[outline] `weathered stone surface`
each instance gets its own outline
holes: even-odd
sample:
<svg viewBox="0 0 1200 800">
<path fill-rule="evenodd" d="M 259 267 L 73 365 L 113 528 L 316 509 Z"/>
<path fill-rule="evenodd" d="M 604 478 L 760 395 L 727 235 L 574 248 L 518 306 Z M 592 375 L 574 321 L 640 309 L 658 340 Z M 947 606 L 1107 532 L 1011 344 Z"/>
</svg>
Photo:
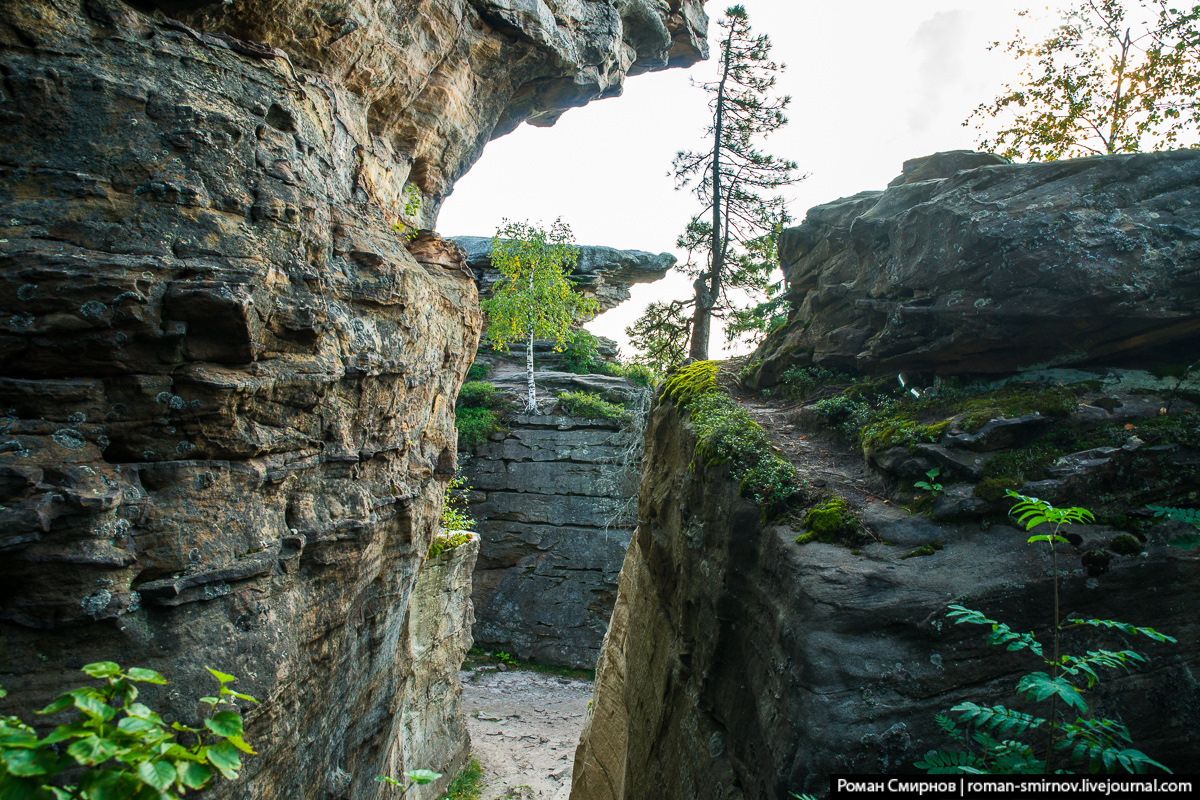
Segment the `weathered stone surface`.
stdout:
<svg viewBox="0 0 1200 800">
<path fill-rule="evenodd" d="M 616 595 L 616 581 L 632 529 L 630 499 L 636 490 L 636 476 L 619 464 L 631 434 L 612 422 L 565 417 L 521 415 L 508 422 L 506 435 L 460 455 L 468 482 L 476 491 L 470 514 L 477 519 L 483 544 L 475 575 L 474 594 L 476 613 L 475 638 L 478 643 L 543 663 L 593 670 Z"/>
<path fill-rule="evenodd" d="M 1034 668 L 1028 659 L 985 646 L 986 630 L 945 620 L 946 605 L 957 602 L 1024 629 L 1047 625 L 1052 592 L 1049 552 L 1026 544 L 1027 532 L 1008 525 L 940 524 L 872 499 L 862 516 L 880 538 L 903 546 L 865 545 L 860 554 L 838 545 L 797 545 L 790 527 L 763 527 L 760 509 L 741 497 L 725 467 L 691 468 L 696 440 L 670 404 L 653 409 L 647 434 L 647 460 L 639 495 L 640 520 L 622 570 L 613 621 L 600 657 L 593 707 L 576 756 L 573 800 L 789 799 L 793 792 L 824 792 L 831 772 L 904 772 L 928 750 L 948 744 L 933 715 L 966 699 L 987 705 L 1009 700 L 1018 676 Z M 1190 769 L 1200 756 L 1200 686 L 1195 677 L 1200 658 L 1193 611 L 1200 598 L 1196 554 L 1165 546 L 1162 534 L 1150 534 L 1144 554 L 1119 557 L 1104 549 L 1114 532 L 1097 528 L 1078 548 L 1063 545 L 1059 556 L 1066 569 L 1062 595 L 1072 614 L 1148 624 L 1178 636 L 1178 645 L 1137 645 L 1151 659 L 1146 669 L 1108 679 L 1086 696 L 1102 715 L 1120 714 L 1140 748 L 1177 770 Z M 1072 643 L 1072 652 L 1119 642 L 1090 634 Z M 945 547 L 920 558 L 902 558 L 914 548 L 937 541 Z M 1107 561 L 1105 573 L 1088 576 L 1089 562 L 1098 549 Z"/>
<path fill-rule="evenodd" d="M 104 658 L 159 669 L 175 683 L 150 698 L 177 719 L 196 720 L 196 697 L 210 690 L 205 664 L 239 675 L 239 687 L 264 701 L 248 712 L 248 737 L 259 750 L 237 783 L 220 783 L 213 797 L 327 799 L 380 797 L 389 790 L 374 777 L 427 767 L 449 770 L 465 749 L 445 675 L 463 643 L 438 631 L 425 647 L 425 604 L 462 590 L 462 567 L 440 591 L 414 595 L 455 456 L 452 404 L 477 344 L 481 321 L 475 286 L 457 248 L 423 233 L 408 247 L 397 225 L 429 226 L 442 199 L 488 141 L 527 119 L 547 125 L 566 107 L 616 93 L 626 72 L 694 60 L 703 46 L 699 2 L 633 3 L 460 0 L 294 2 L 30 0 L 0 4 L 0 571 L 0 680 L 9 692 L 2 711 L 27 714 L 78 678 L 77 666 Z"/>
<path fill-rule="evenodd" d="M 811 209 L 802 225 L 783 231 L 779 251 L 795 306 L 788 325 L 761 345 L 759 383 L 769 386 L 786 366 L 810 361 L 871 371 L 916 370 L 947 374 L 1003 372 L 1048 365 L 1111 364 L 1144 368 L 1155 363 L 1188 363 L 1200 342 L 1200 152 L 1183 150 L 1163 153 L 1096 157 L 1035 164 L 993 164 L 960 170 L 967 155 L 940 154 L 909 170 L 911 179 L 881 192 L 867 192 Z"/>
<path fill-rule="evenodd" d="M 662 279 L 676 263 L 676 257 L 668 253 L 655 254 L 634 250 L 621 250 L 600 246 L 581 246 L 579 258 L 571 273 L 571 279 L 579 291 L 596 299 L 600 307 L 598 313 L 602 313 L 631 298 L 629 288 L 632 284 L 653 282 Z M 456 237 L 454 241 L 466 250 L 468 263 L 475 272 L 481 299 L 489 298 L 500 275 L 491 263 L 492 237 Z"/>
</svg>

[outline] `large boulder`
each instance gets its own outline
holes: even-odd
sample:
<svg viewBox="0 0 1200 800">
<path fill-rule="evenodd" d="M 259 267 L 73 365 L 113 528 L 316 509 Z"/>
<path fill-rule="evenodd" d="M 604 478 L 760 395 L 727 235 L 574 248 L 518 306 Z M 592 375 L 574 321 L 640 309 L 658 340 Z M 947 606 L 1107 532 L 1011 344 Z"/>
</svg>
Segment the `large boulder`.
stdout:
<svg viewBox="0 0 1200 800">
<path fill-rule="evenodd" d="M 793 302 L 791 318 L 759 350 L 762 383 L 769 384 L 787 365 L 815 362 L 870 371 L 1005 372 L 1031 367 L 1097 364 L 1140 366 L 1194 361 L 1200 336 L 1200 151 L 1183 150 L 1163 153 L 1095 157 L 1036 164 L 1008 164 L 988 154 L 943 153 L 906 163 L 903 175 L 884 191 L 866 192 L 811 209 L 802 225 L 783 231 L 779 252 Z"/>
</svg>

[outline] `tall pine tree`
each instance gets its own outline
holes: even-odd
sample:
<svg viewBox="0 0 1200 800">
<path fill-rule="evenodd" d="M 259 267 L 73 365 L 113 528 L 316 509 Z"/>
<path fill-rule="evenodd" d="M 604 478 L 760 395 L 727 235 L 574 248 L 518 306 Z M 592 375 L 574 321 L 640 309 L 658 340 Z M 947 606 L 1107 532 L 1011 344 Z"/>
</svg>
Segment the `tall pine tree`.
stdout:
<svg viewBox="0 0 1200 800">
<path fill-rule="evenodd" d="M 703 150 L 678 153 L 673 163 L 678 185 L 691 187 L 702 206 L 677 243 L 690 254 L 684 269 L 696 277 L 692 299 L 651 305 L 646 314 L 628 332 L 636 345 L 645 350 L 669 351 L 663 340 L 681 342 L 690 336 L 688 356 L 696 361 L 708 359 L 712 317 L 730 317 L 739 307 L 728 291 L 736 288 L 760 297 L 770 287 L 770 277 L 777 264 L 769 241 L 787 219 L 783 199 L 774 192 L 801 179 L 795 175 L 796 163 L 761 152 L 756 142 L 785 125 L 790 97 L 771 96 L 777 75 L 784 67 L 770 59 L 771 43 L 767 34 L 753 35 L 744 6 L 733 5 L 718 24 L 721 31 L 719 79 L 702 84 L 709 96 L 712 121 L 705 134 L 710 144 Z"/>
</svg>

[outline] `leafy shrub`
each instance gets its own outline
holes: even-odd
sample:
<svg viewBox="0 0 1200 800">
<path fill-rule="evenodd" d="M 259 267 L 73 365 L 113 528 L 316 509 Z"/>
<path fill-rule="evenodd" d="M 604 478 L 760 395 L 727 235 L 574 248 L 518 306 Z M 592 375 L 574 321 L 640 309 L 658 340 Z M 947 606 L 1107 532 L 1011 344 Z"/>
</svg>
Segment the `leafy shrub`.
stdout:
<svg viewBox="0 0 1200 800">
<path fill-rule="evenodd" d="M 566 413 L 571 416 L 593 419 L 604 419 L 619 422 L 627 422 L 632 416 L 627 409 L 621 406 L 604 400 L 598 394 L 584 391 L 568 392 L 559 395 L 558 401 Z"/>
<path fill-rule="evenodd" d="M 496 414 L 491 409 L 468 407 L 457 409 L 455 423 L 458 430 L 460 444 L 472 446 L 484 443 L 490 435 L 498 430 L 498 420 Z"/>
<path fill-rule="evenodd" d="M 433 559 L 445 552 L 449 552 L 470 541 L 473 535 L 468 531 L 463 530 L 453 533 L 446 531 L 437 533 L 431 543 L 427 556 L 428 559 Z"/>
<path fill-rule="evenodd" d="M 1186 522 L 1194 526 L 1200 531 L 1200 510 L 1170 507 L 1148 506 L 1149 510 L 1153 511 L 1155 517 L 1163 517 L 1167 519 Z M 1189 551 L 1194 547 L 1200 547 L 1200 532 L 1180 535 L 1169 543 Z"/>
<path fill-rule="evenodd" d="M 637 362 L 624 365 L 624 377 L 636 384 L 645 388 L 650 388 L 657 384 L 661 377 L 655 370 L 648 365 Z"/>
<path fill-rule="evenodd" d="M 488 382 L 480 381 L 470 381 L 462 384 L 457 401 L 457 405 L 463 408 L 485 408 L 492 407 L 496 401 L 496 389 L 494 385 Z"/>
<path fill-rule="evenodd" d="M 489 365 L 482 362 L 474 362 L 468 371 L 467 378 L 468 381 L 481 381 L 485 379 L 490 371 Z"/>
<path fill-rule="evenodd" d="M 242 766 L 240 752 L 255 753 L 243 737 L 243 720 L 234 700 L 257 701 L 228 687 L 236 678 L 209 668 L 221 686 L 217 697 L 201 698 L 214 712 L 198 729 L 176 722 L 168 726 L 159 714 L 138 701 L 138 683 L 165 685 L 167 681 L 157 672 L 136 667 L 123 670 L 114 662 L 98 662 L 83 666 L 82 672 L 105 683 L 99 687 L 84 686 L 66 692 L 37 714 L 48 715 L 75 709 L 77 717 L 41 739 L 30 725 L 13 716 L 0 717 L 0 798 L 36 800 L 176 800 L 192 790 L 202 790 L 212 782 L 214 770 L 227 779 L 235 779 Z M 185 734 L 185 741 L 176 741 L 177 734 Z"/>
<path fill-rule="evenodd" d="M 467 510 L 468 503 L 467 498 L 470 488 L 464 477 L 456 476 L 445 485 L 443 499 L 443 506 L 440 519 L 441 529 L 449 531 L 457 531 L 470 530 L 477 522 L 468 515 Z"/>
<path fill-rule="evenodd" d="M 1084 694 L 1101 680 L 1102 669 L 1128 669 L 1145 658 L 1134 650 L 1092 650 L 1082 655 L 1060 654 L 1064 632 L 1081 626 L 1118 631 L 1127 636 L 1144 636 L 1162 643 L 1176 640 L 1155 630 L 1110 620 L 1072 618 L 1062 622 L 1058 594 L 1059 570 L 1056 543 L 1068 543 L 1059 532 L 1064 525 L 1092 521 L 1092 512 L 1082 508 L 1057 508 L 1044 501 L 1008 492 L 1017 502 L 1010 511 L 1030 533 L 1040 525 L 1050 525 L 1050 533 L 1029 536 L 1029 543 L 1045 542 L 1052 552 L 1054 592 L 1051 657 L 1032 633 L 1021 633 L 976 611 L 952 604 L 947 616 L 960 623 L 990 626 L 988 644 L 1012 651 L 1029 650 L 1048 670 L 1031 672 L 1019 680 L 1014 693 L 1030 702 L 1050 702 L 1046 719 L 998 705 L 989 707 L 963 701 L 951 709 L 957 720 L 938 714 L 937 723 L 956 744 L 956 749 L 932 751 L 914 765 L 932 774 L 1029 774 L 1065 770 L 1054 761 L 1085 768 L 1090 772 L 1123 770 L 1140 773 L 1151 767 L 1171 771 L 1131 746 L 1130 734 L 1122 723 L 1090 715 Z M 1040 752 L 1025 740 L 1036 736 L 1046 742 Z M 1069 721 L 1069 712 L 1075 712 L 1075 720 Z"/>
<path fill-rule="evenodd" d="M 575 330 L 569 335 L 566 346 L 563 351 L 563 357 L 566 368 L 570 372 L 578 374 L 587 374 L 591 373 L 598 360 L 598 339 L 593 334 L 581 328 Z"/>
<path fill-rule="evenodd" d="M 451 782 L 441 800 L 481 800 L 481 794 L 483 783 L 483 773 L 480 763 L 476 760 L 472 759 L 459 775 Z"/>
<path fill-rule="evenodd" d="M 805 367 L 793 367 L 785 371 L 779 376 L 778 384 L 785 396 L 794 400 L 805 400 L 817 389 L 828 384 L 849 382 L 852 376 L 816 365 Z"/>
<path fill-rule="evenodd" d="M 730 463 L 732 476 L 739 481 L 741 493 L 762 505 L 764 517 L 770 519 L 781 515 L 803 499 L 803 484 L 795 468 L 778 456 L 772 448 L 767 433 L 747 412 L 725 393 L 717 388 L 714 380 L 711 391 L 694 398 L 688 407 L 698 440 L 696 451 L 698 459 L 707 464 Z"/>
</svg>

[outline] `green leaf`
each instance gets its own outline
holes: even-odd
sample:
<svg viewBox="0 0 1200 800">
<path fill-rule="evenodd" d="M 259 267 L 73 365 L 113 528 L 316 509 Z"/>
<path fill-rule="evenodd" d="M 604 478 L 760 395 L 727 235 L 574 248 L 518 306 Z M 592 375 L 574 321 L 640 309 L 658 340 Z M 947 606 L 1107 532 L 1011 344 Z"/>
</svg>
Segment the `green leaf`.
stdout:
<svg viewBox="0 0 1200 800">
<path fill-rule="evenodd" d="M 240 736 L 229 736 L 225 738 L 227 741 L 239 750 L 248 754 L 256 754 L 250 745 Z"/>
<path fill-rule="evenodd" d="M 128 716 L 139 718 L 160 725 L 165 723 L 158 714 L 148 707 L 139 703 L 133 703 L 125 709 Z"/>
<path fill-rule="evenodd" d="M 73 706 L 74 702 L 73 698 L 67 695 L 63 695 L 36 713 L 40 715 L 47 715 L 57 713 Z"/>
<path fill-rule="evenodd" d="M 425 769 L 420 769 L 404 773 L 405 777 L 412 781 L 414 784 L 423 785 L 430 783 L 442 777 L 442 774 Z"/>
<path fill-rule="evenodd" d="M 222 741 L 208 748 L 206 755 L 207 761 L 213 765 L 223 777 L 230 779 L 237 778 L 237 772 L 242 766 L 240 756 L 237 749 L 227 741 Z"/>
<path fill-rule="evenodd" d="M 193 789 L 203 789 L 212 778 L 212 771 L 202 764 L 186 761 L 175 763 L 179 782 L 184 786 Z"/>
<path fill-rule="evenodd" d="M 80 669 L 93 678 L 107 678 L 117 676 L 121 674 L 120 666 L 113 662 L 104 661 L 87 664 Z"/>
<path fill-rule="evenodd" d="M 23 749 L 9 750 L 0 748 L 0 761 L 10 774 L 17 776 L 35 776 L 48 774 L 46 759 L 43 754 L 35 750 Z"/>
<path fill-rule="evenodd" d="M 104 763 L 120 751 L 121 747 L 113 741 L 92 735 L 74 742 L 67 748 L 67 753 L 79 763 L 90 766 Z"/>
<path fill-rule="evenodd" d="M 205 668 L 222 684 L 230 683 L 236 681 L 235 677 L 226 673 L 221 672 L 210 667 Z"/>
<path fill-rule="evenodd" d="M 152 670 L 135 667 L 131 667 L 127 672 L 126 675 L 129 680 L 140 682 L 164 685 L 168 683 L 162 675 Z"/>
<path fill-rule="evenodd" d="M 95 689 L 76 689 L 69 693 L 76 708 L 77 708 L 90 718 L 108 721 L 115 715 L 116 711 L 104 702 L 101 696 Z"/>
<path fill-rule="evenodd" d="M 212 732 L 222 737 L 241 736 L 243 732 L 243 722 L 238 712 L 228 711 L 217 712 L 211 719 L 204 720 L 204 725 Z"/>
<path fill-rule="evenodd" d="M 1087 712 L 1087 707 L 1080 694 L 1079 690 L 1068 681 L 1061 677 L 1052 678 L 1044 672 L 1036 672 L 1025 676 L 1019 681 L 1016 690 L 1017 694 L 1026 694 L 1036 701 L 1041 701 L 1056 695 L 1068 705 L 1076 708 L 1082 713 Z"/>
<path fill-rule="evenodd" d="M 50 796 L 41 787 L 43 780 L 35 778 L 26 778 L 3 776 L 3 780 L 0 780 L 0 800 L 47 800 Z"/>
<path fill-rule="evenodd" d="M 165 761 L 146 761 L 137 765 L 137 774 L 143 781 L 161 792 L 167 791 L 175 781 L 177 775 L 175 766 Z"/>
</svg>

